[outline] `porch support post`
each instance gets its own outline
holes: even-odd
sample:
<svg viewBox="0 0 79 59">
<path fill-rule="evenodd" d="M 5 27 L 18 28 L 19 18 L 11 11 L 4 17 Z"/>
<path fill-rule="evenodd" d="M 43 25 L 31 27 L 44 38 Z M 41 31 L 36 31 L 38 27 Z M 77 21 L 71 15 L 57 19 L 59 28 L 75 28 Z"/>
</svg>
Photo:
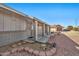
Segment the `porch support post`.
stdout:
<svg viewBox="0 0 79 59">
<path fill-rule="evenodd" d="M 43 28 L 44 26 L 43 30 L 43 34 L 45 37 L 45 24 L 43 24 Z"/>
<path fill-rule="evenodd" d="M 51 34 L 51 27 L 49 25 L 49 34 Z"/>
<path fill-rule="evenodd" d="M 35 21 L 35 39 L 37 42 L 38 38 L 38 21 Z"/>
<path fill-rule="evenodd" d="M 49 26 L 47 27 L 48 31 L 48 36 L 49 34 Z"/>
</svg>

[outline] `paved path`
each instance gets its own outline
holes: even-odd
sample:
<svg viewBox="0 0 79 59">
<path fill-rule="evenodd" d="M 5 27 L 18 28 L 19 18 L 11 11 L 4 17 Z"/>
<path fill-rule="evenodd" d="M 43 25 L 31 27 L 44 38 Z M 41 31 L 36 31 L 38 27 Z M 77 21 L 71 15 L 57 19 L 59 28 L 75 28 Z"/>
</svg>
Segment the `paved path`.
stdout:
<svg viewBox="0 0 79 59">
<path fill-rule="evenodd" d="M 55 55 L 56 56 L 79 56 L 79 50 L 74 47 L 77 46 L 73 41 L 63 34 L 59 34 L 61 35 L 57 35 L 55 38 L 55 41 L 57 45 L 56 48 L 57 46 L 57 51 Z"/>
<path fill-rule="evenodd" d="M 61 32 L 67 36 L 77 44 L 79 45 L 79 31 L 70 31 L 66 32 Z"/>
</svg>

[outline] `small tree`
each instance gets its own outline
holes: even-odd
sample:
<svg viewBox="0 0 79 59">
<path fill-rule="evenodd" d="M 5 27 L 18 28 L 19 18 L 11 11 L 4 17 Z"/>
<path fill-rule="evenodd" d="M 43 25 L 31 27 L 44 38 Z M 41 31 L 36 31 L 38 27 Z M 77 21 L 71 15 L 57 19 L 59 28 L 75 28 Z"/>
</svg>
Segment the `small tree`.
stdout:
<svg viewBox="0 0 79 59">
<path fill-rule="evenodd" d="M 69 26 L 68 25 L 67 30 L 73 30 L 73 26 Z"/>
</svg>

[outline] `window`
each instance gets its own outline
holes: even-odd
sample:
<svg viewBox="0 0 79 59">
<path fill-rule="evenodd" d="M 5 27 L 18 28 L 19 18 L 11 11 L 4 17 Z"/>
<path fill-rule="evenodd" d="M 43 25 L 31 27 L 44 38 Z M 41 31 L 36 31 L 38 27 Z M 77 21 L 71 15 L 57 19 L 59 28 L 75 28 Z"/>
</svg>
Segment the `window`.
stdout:
<svg viewBox="0 0 79 59">
<path fill-rule="evenodd" d="M 32 24 L 32 30 L 34 30 L 35 26 L 35 24 Z"/>
<path fill-rule="evenodd" d="M 20 31 L 21 29 L 21 31 L 26 29 L 26 21 L 22 19 L 14 17 L 15 16 L 5 15 L 0 14 L 0 31 Z"/>
</svg>

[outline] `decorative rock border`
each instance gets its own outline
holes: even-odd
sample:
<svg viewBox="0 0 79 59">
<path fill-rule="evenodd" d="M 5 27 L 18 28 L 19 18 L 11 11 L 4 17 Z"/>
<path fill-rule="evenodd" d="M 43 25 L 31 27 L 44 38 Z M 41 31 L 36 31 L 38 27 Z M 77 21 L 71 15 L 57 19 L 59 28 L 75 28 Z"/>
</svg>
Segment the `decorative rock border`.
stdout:
<svg viewBox="0 0 79 59">
<path fill-rule="evenodd" d="M 5 51 L 7 52 L 1 53 L 1 56 L 6 56 L 10 55 L 10 51 Z"/>
<path fill-rule="evenodd" d="M 39 55 L 39 51 L 38 50 L 34 50 L 33 53 L 35 56 Z"/>
<path fill-rule="evenodd" d="M 42 51 L 31 49 L 33 48 L 25 47 L 21 47 L 19 48 L 15 48 L 10 51 L 6 51 L 6 52 L 0 54 L 2 56 L 8 56 L 12 54 L 16 53 L 20 52 L 19 53 L 23 51 L 30 54 L 34 56 L 53 56 L 55 54 L 56 50 L 56 48 L 52 48 L 49 50 Z M 27 56 L 27 55 L 26 54 L 26 56 Z"/>
</svg>

